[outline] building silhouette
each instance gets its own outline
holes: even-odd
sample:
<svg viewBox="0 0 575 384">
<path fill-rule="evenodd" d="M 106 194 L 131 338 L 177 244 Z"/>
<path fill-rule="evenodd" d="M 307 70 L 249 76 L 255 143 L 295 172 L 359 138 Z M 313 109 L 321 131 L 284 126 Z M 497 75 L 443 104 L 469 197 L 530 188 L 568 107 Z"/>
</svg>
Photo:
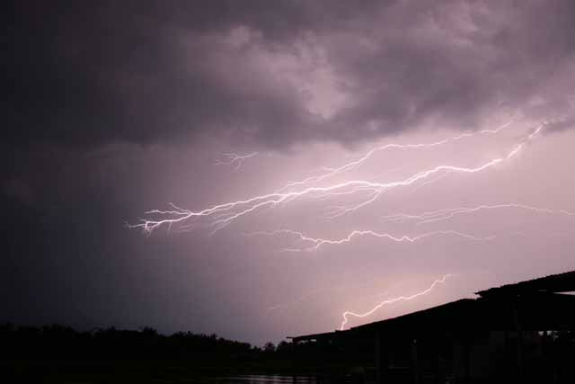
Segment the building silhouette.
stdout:
<svg viewBox="0 0 575 384">
<path fill-rule="evenodd" d="M 480 291 L 476 299 L 464 299 L 394 318 L 352 328 L 348 330 L 293 337 L 294 348 L 313 347 L 325 355 L 325 364 L 332 360 L 352 365 L 355 379 L 359 382 L 366 380 L 380 383 L 574 383 L 575 343 L 575 296 L 571 295 L 575 289 L 575 271 L 563 273 Z"/>
</svg>

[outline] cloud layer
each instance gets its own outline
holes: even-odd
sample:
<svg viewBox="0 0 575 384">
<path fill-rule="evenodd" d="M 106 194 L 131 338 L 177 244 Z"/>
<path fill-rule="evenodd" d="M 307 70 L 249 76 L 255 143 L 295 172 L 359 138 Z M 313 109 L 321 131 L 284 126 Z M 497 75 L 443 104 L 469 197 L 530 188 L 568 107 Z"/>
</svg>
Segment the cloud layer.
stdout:
<svg viewBox="0 0 575 384">
<path fill-rule="evenodd" d="M 193 1 L 97 2 L 89 5 L 72 2 L 18 2 L 4 17 L 11 37 L 4 62 L 8 97 L 3 106 L 4 125 L 10 129 L 6 140 L 17 144 L 44 141 L 72 144 L 90 144 L 123 141 L 145 143 L 219 135 L 249 144 L 284 148 L 298 142 L 332 140 L 347 144 L 412 129 L 433 129 L 437 128 L 472 129 L 489 122 L 489 116 L 511 111 L 545 120 L 573 112 L 574 3 L 555 0 L 518 4 L 510 1 L 476 2 L 430 2 L 410 1 L 370 2 L 341 2 Z"/>
</svg>

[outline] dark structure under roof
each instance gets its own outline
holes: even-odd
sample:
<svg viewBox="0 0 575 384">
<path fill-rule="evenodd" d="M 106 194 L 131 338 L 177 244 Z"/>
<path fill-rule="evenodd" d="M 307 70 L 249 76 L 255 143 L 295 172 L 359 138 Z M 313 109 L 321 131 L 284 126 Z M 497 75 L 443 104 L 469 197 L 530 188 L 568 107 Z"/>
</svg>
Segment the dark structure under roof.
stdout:
<svg viewBox="0 0 575 384">
<path fill-rule="evenodd" d="M 575 295 L 564 293 L 575 291 L 575 271 L 571 271 L 476 292 L 479 298 L 459 300 L 394 318 L 363 325 L 347 330 L 292 337 L 294 343 L 312 343 L 328 345 L 344 353 L 375 356 L 372 361 L 377 383 L 390 382 L 425 382 L 424 376 L 434 377 L 431 382 L 529 382 L 534 381 L 547 382 L 548 375 L 559 375 L 550 367 L 560 363 L 565 356 L 574 357 Z M 571 344 L 561 356 L 549 356 L 551 335 L 566 337 Z M 571 382 L 573 371 L 572 366 L 564 378 L 550 382 Z M 399 375 L 397 367 L 404 367 L 403 373 Z"/>
</svg>

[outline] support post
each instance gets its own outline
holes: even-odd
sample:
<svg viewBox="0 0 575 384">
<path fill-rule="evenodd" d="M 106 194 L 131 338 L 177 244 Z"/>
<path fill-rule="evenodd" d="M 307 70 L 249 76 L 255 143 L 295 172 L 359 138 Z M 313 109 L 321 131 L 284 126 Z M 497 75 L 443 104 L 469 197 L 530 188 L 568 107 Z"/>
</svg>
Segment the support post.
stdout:
<svg viewBox="0 0 575 384">
<path fill-rule="evenodd" d="M 376 384 L 383 384 L 383 369 L 385 369 L 383 365 L 382 358 L 382 343 L 380 331 L 376 329 L 375 336 L 375 356 L 376 378 Z"/>
<path fill-rule="evenodd" d="M 419 384 L 420 382 L 419 356 L 418 355 L 418 342 L 417 338 L 413 338 L 412 341 L 411 345 L 412 363 L 413 383 L 415 384 Z"/>
</svg>

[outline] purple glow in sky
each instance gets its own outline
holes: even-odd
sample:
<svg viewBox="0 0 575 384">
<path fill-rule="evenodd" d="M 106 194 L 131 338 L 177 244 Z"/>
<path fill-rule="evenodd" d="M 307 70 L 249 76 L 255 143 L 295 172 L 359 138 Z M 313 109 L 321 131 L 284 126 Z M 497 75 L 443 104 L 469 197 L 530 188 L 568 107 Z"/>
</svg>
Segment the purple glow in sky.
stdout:
<svg viewBox="0 0 575 384">
<path fill-rule="evenodd" d="M 1 165 L 2 232 L 7 251 L 2 272 L 0 321 L 35 323 L 59 322 L 79 326 L 155 327 L 162 331 L 190 330 L 259 343 L 295 335 L 360 325 L 469 296 L 479 289 L 573 269 L 575 214 L 575 11 L 572 1 L 405 2 L 292 1 L 144 1 L 133 4 L 100 0 L 87 5 L 70 2 L 15 1 L 3 18 L 15 40 L 4 50 L 7 78 L 2 121 L 8 133 L 0 143 Z"/>
</svg>

